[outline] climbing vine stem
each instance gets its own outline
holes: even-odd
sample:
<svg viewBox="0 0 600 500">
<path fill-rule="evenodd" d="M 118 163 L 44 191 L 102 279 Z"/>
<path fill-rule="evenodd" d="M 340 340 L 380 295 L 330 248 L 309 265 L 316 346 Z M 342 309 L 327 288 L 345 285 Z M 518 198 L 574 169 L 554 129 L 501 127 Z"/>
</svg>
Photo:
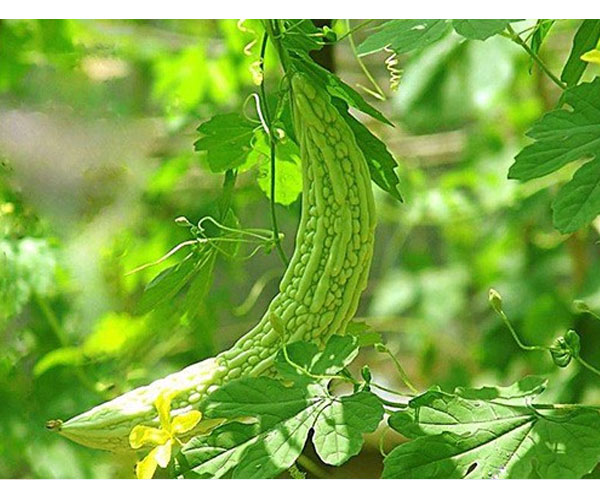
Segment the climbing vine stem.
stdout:
<svg viewBox="0 0 600 500">
<path fill-rule="evenodd" d="M 509 24 L 507 27 L 507 33 L 505 36 L 509 38 L 516 43 L 522 47 L 528 54 L 538 65 L 543 72 L 557 85 L 563 90 L 567 88 L 566 84 L 559 79 L 547 66 L 541 59 L 514 30 Z"/>
<path fill-rule="evenodd" d="M 276 170 L 276 141 L 271 119 L 268 103 L 266 98 L 265 83 L 265 76 L 264 65 L 267 43 L 270 36 L 265 32 L 262 39 L 260 55 L 260 65 L 262 76 L 260 87 L 260 98 L 268 131 L 270 150 L 270 209 L 272 228 L 274 235 L 274 240 L 275 246 L 280 257 L 285 266 L 289 265 L 289 260 L 282 247 L 279 233 L 275 206 L 276 184 L 275 178 Z"/>
</svg>

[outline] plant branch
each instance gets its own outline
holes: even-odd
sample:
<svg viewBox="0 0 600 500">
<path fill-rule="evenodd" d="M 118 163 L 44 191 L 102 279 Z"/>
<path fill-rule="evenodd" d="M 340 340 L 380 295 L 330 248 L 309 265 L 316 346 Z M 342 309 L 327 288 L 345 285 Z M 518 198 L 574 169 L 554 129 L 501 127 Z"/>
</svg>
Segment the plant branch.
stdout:
<svg viewBox="0 0 600 500">
<path fill-rule="evenodd" d="M 508 34 L 504 35 L 522 47 L 528 54 L 538 65 L 543 72 L 557 85 L 563 90 L 567 88 L 567 85 L 558 78 L 546 65 L 541 59 L 527 44 L 521 37 L 520 35 L 516 33 L 512 27 L 509 24 L 507 27 L 507 33 Z"/>
<path fill-rule="evenodd" d="M 268 132 L 270 148 L 270 210 L 272 227 L 274 235 L 274 242 L 278 253 L 283 263 L 287 266 L 289 261 L 281 245 L 280 237 L 276 215 L 275 202 L 276 186 L 276 144 L 270 114 L 269 108 L 266 97 L 265 84 L 265 76 L 264 65 L 266 48 L 269 36 L 266 31 L 261 44 L 260 59 L 260 64 L 262 75 L 260 87 L 260 93 L 265 120 L 268 128 Z"/>
</svg>

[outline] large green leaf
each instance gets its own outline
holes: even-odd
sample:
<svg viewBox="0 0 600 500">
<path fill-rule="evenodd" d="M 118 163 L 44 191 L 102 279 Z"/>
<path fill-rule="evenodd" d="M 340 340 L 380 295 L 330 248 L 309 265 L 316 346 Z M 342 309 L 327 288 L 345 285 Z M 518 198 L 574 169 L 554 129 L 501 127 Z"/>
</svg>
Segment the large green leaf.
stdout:
<svg viewBox="0 0 600 500">
<path fill-rule="evenodd" d="M 527 405 L 514 405 L 499 401 L 470 400 L 437 391 L 430 391 L 410 401 L 410 410 L 395 413 L 390 418 L 390 425 L 399 432 L 415 439 L 394 449 L 385 460 L 383 478 L 578 478 L 590 472 L 600 460 L 600 412 L 581 408 L 543 413 Z"/>
<path fill-rule="evenodd" d="M 187 477 L 217 477 L 262 478 L 273 477 L 291 466 L 303 450 L 310 430 L 313 429 L 313 444 L 323 461 L 331 465 L 340 465 L 359 452 L 363 443 L 362 434 L 376 429 L 383 415 L 383 406 L 374 394 L 363 392 L 341 397 L 330 394 L 327 389 L 328 378 L 342 370 L 357 354 L 357 340 L 350 337 L 332 336 L 321 353 L 314 344 L 303 342 L 293 343 L 286 348 L 286 357 L 280 352 L 277 358 L 278 369 L 285 378 L 295 383 L 291 386 L 266 377 L 248 378 L 232 381 L 210 395 L 202 405 L 204 416 L 209 419 L 226 419 L 225 423 L 213 430 L 211 434 L 194 438 L 183 449 L 178 460 L 178 473 Z"/>
<path fill-rule="evenodd" d="M 405 53 L 425 48 L 440 39 L 449 30 L 449 26 L 446 20 L 436 19 L 402 19 L 398 20 L 392 20 L 384 23 L 378 27 L 378 31 L 371 35 L 363 42 L 359 45 L 358 50 L 359 56 L 364 56 L 379 51 L 388 46 L 394 51 L 398 53 Z"/>
<path fill-rule="evenodd" d="M 136 311 L 139 314 L 144 314 L 150 311 L 174 297 L 192 278 L 197 270 L 197 266 L 198 260 L 193 253 L 187 256 L 183 261 L 164 270 L 145 286 L 144 292 L 137 306 Z"/>
<path fill-rule="evenodd" d="M 561 168 L 568 163 L 590 157 L 598 157 L 600 153 L 600 79 L 596 78 L 593 82 L 581 84 L 566 91 L 563 99 L 573 110 L 562 109 L 549 112 L 527 133 L 536 141 L 525 147 L 517 156 L 509 171 L 509 178 L 518 179 L 524 181 L 547 175 Z M 554 221 L 557 228 L 564 233 L 576 230 L 592 220 L 600 211 L 600 192 L 597 188 L 598 161 L 591 161 L 575 174 L 572 180 L 562 188 L 554 204 Z"/>
</svg>

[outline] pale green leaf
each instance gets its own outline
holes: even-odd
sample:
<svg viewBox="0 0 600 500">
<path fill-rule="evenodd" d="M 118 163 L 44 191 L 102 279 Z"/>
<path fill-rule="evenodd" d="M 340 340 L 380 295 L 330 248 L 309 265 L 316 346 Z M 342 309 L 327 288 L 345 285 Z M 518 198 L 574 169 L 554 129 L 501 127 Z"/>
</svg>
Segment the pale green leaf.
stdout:
<svg viewBox="0 0 600 500">
<path fill-rule="evenodd" d="M 314 426 L 315 432 L 313 439 L 316 451 L 320 458 L 329 465 L 338 466 L 344 463 L 350 458 L 358 454 L 363 447 L 363 433 L 369 433 L 375 431 L 384 414 L 383 406 L 377 397 L 369 392 L 360 392 L 355 394 L 342 397 L 328 405 L 319 415 Z"/>
</svg>

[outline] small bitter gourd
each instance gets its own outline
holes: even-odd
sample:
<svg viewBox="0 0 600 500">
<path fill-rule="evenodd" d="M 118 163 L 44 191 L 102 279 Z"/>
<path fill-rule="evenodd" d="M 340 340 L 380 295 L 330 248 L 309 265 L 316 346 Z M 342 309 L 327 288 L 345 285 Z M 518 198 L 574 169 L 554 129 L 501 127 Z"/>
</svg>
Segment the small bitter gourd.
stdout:
<svg viewBox="0 0 600 500">
<path fill-rule="evenodd" d="M 283 343 L 299 340 L 325 342 L 330 334 L 342 334 L 356 311 L 361 294 L 366 286 L 372 256 L 375 224 L 374 204 L 367 164 L 351 130 L 326 93 L 312 84 L 302 74 L 295 74 L 291 80 L 294 126 L 300 144 L 303 178 L 302 210 L 294 254 L 280 285 L 280 292 L 271 302 L 266 313 L 257 326 L 238 340 L 234 346 L 213 358 L 202 361 L 143 387 L 138 388 L 56 426 L 62 435 L 86 446 L 114 451 L 129 449 L 128 436 L 134 425 L 155 423 L 157 415 L 153 404 L 159 394 L 166 389 L 179 391 L 172 405 L 172 414 L 184 413 L 198 406 L 203 397 L 232 379 L 264 373 L 271 367 L 275 355 Z"/>
</svg>

